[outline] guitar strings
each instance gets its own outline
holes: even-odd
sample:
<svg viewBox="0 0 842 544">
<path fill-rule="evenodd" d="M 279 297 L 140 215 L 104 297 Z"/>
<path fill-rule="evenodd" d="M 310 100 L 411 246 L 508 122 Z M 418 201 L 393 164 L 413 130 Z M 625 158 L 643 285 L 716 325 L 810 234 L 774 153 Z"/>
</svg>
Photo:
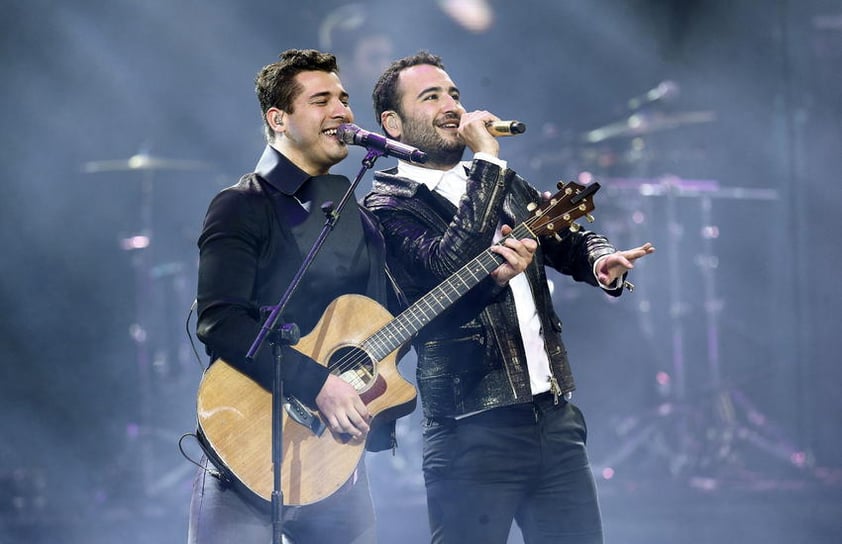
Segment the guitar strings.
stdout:
<svg viewBox="0 0 842 544">
<path fill-rule="evenodd" d="M 332 374 L 340 375 L 350 370 L 363 366 L 366 361 L 371 361 L 372 359 L 362 347 L 357 347 L 353 350 L 343 355 L 336 363 L 331 371 Z M 528 233 L 523 233 L 524 236 L 537 237 L 530 227 L 541 220 L 556 207 L 568 201 L 568 197 L 572 197 L 579 193 L 572 193 L 567 195 L 562 199 L 554 203 L 550 199 L 550 205 L 541 215 L 534 215 L 524 221 L 508 235 L 494 245 L 500 245 L 504 243 L 506 239 L 514 238 L 517 231 L 522 227 L 528 229 Z M 580 207 L 579 203 L 558 216 L 563 216 L 571 213 Z M 361 345 L 365 345 L 377 335 L 383 328 L 362 342 Z M 465 269 L 468 265 L 467 264 L 450 276 L 451 278 L 457 275 Z M 425 299 L 426 295 L 406 309 L 412 308 Z M 373 371 L 371 375 L 377 375 Z M 377 363 L 372 363 L 372 367 L 376 364 Z"/>
<path fill-rule="evenodd" d="M 353 351 L 345 354 L 337 361 L 334 368 L 331 372 L 335 374 L 341 374 L 354 368 L 361 366 L 367 361 L 372 359 L 362 348 L 358 348 Z M 556 207 L 566 202 L 567 198 L 554 203 L 551 202 L 550 206 L 540 215 L 533 216 L 522 222 L 520 226 L 524 226 L 529 230 L 529 234 L 535 235 L 531 231 L 530 226 L 542 219 Z M 521 227 L 516 227 L 512 232 L 502 240 L 497 243 L 497 245 L 502 244 L 506 239 L 515 237 L 515 233 Z M 377 333 L 376 333 L 360 343 L 363 345 L 367 344 Z M 572 212 L 579 207 L 578 205 L 569 209 L 564 213 L 561 216 Z M 451 276 L 452 277 L 460 273 L 467 265 L 465 265 Z M 409 308 L 414 307 L 426 297 L 423 297 Z"/>
</svg>

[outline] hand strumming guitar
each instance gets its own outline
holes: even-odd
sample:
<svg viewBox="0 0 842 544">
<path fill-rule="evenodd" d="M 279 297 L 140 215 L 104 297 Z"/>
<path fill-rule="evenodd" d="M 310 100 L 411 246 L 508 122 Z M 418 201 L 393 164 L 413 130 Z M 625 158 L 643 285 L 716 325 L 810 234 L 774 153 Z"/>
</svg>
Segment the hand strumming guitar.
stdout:
<svg viewBox="0 0 842 544">
<path fill-rule="evenodd" d="M 330 374 L 316 398 L 316 404 L 323 417 L 324 421 L 333 432 L 348 434 L 355 438 L 360 438 L 369 432 L 368 422 L 371 418 L 370 412 L 353 386 L 336 375 Z"/>
</svg>

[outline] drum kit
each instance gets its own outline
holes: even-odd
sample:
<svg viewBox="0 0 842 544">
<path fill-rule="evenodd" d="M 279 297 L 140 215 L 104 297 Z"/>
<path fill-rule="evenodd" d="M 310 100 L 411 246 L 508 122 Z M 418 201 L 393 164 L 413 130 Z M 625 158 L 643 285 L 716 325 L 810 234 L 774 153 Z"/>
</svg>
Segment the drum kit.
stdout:
<svg viewBox="0 0 842 544">
<path fill-rule="evenodd" d="M 93 180 L 106 180 L 110 187 L 118 185 L 122 200 L 114 199 L 112 207 L 121 207 L 118 231 L 115 235 L 115 252 L 126 256 L 134 277 L 133 307 L 134 316 L 128 331 L 127 344 L 132 346 L 134 357 L 133 377 L 136 381 L 138 406 L 129 409 L 125 426 L 126 451 L 115 457 L 117 466 L 111 468 L 118 476 L 127 471 L 140 481 L 132 482 L 141 489 L 138 499 L 173 495 L 173 489 L 183 490 L 185 481 L 193 474 L 192 465 L 177 455 L 178 436 L 192 428 L 194 417 L 193 403 L 196 385 L 201 377 L 200 363 L 185 332 L 185 323 L 195 295 L 196 259 L 195 241 L 201 226 L 202 215 L 213 193 L 218 190 L 216 166 L 204 161 L 167 158 L 140 152 L 128 158 L 90 161 L 81 165 L 80 171 Z"/>
<path fill-rule="evenodd" d="M 721 327 L 724 304 L 719 287 L 720 262 L 715 249 L 722 246 L 716 208 L 740 206 L 752 208 L 779 200 L 776 189 L 725 186 L 715 179 L 688 179 L 669 174 L 651 175 L 665 155 L 691 161 L 706 160 L 704 151 L 681 149 L 677 133 L 716 122 L 715 111 L 665 112 L 648 105 L 623 118 L 568 138 L 563 148 L 532 156 L 532 166 L 575 166 L 581 184 L 598 179 L 602 187 L 597 206 L 603 233 L 618 247 L 631 247 L 650 240 L 658 247 L 657 257 L 640 261 L 635 272 L 635 310 L 641 334 L 659 353 L 661 368 L 653 369 L 651 403 L 636 414 L 625 412 L 617 417 L 613 451 L 593 460 L 595 473 L 606 478 L 637 472 L 642 465 L 631 460 L 642 455 L 657 465 L 656 470 L 698 486 L 720 486 L 731 464 L 742 464 L 745 458 L 737 451 L 747 444 L 797 471 L 805 467 L 806 457 L 749 399 L 749 395 L 735 386 L 723 365 Z M 625 464 L 634 464 L 634 469 L 618 468 Z M 656 141 L 667 142 L 658 149 Z"/>
<path fill-rule="evenodd" d="M 639 391 L 628 391 L 620 414 L 601 413 L 609 420 L 610 436 L 599 439 L 614 445 L 593 459 L 595 471 L 609 476 L 639 472 L 641 456 L 649 462 L 646 466 L 684 479 L 691 473 L 715 473 L 714 467 L 743 462 L 748 444 L 778 462 L 800 471 L 806 457 L 749 399 L 750 395 L 735 386 L 735 376 L 745 373 L 738 350 L 727 351 L 740 343 L 721 326 L 723 318 L 733 320 L 737 301 L 724 295 L 740 280 L 728 276 L 735 262 L 729 255 L 720 264 L 720 258 L 736 241 L 730 222 L 742 217 L 774 212 L 780 197 L 774 188 L 728 186 L 716 179 L 698 179 L 710 174 L 714 150 L 706 148 L 717 128 L 717 112 L 708 110 L 677 111 L 671 98 L 677 93 L 677 84 L 667 81 L 629 102 L 626 115 L 592 129 L 566 133 L 550 124 L 541 129 L 546 141 L 525 153 L 532 171 L 526 177 L 544 180 L 558 171 L 576 172 L 580 184 L 598 180 L 602 188 L 597 198 L 594 229 L 607 235 L 616 247 L 629 248 L 651 240 L 659 250 L 654 257 L 639 261 L 634 272 L 636 292 L 621 304 L 625 309 L 632 307 L 630 319 L 637 328 L 632 355 L 642 360 L 637 369 L 647 375 L 643 379 L 628 369 L 618 370 L 618 380 L 646 380 L 639 385 L 625 381 L 617 387 L 638 387 Z M 560 289 L 554 294 L 564 306 L 588 310 L 580 300 L 591 295 L 583 289 Z M 589 369 L 575 369 L 587 384 Z M 672 174 L 683 170 L 693 173 L 688 178 Z M 631 406 L 639 400 L 641 408 L 636 412 Z M 600 384 L 607 380 L 600 372 Z"/>
</svg>

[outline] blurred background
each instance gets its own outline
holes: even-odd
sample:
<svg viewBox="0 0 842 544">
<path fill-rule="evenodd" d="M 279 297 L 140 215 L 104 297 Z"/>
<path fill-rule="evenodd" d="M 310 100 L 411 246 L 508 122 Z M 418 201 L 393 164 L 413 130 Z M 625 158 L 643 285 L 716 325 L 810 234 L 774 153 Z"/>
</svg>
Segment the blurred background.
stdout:
<svg viewBox="0 0 842 544">
<path fill-rule="evenodd" d="M 601 494 L 607 543 L 632 544 L 838 542 L 842 529 L 842 385 L 838 232 L 842 226 L 842 5 L 836 0 L 520 0 L 430 0 L 412 3 L 339 1 L 206 3 L 193 0 L 4 1 L 2 31 L 0 248 L 0 358 L 0 543 L 184 542 L 193 466 L 178 453 L 178 437 L 195 429 L 195 394 L 205 360 L 195 356 L 188 335 L 188 312 L 195 290 L 197 236 L 210 197 L 254 167 L 264 144 L 253 76 L 287 47 L 320 48 L 337 53 L 359 126 L 377 131 L 368 94 L 388 60 L 424 49 L 441 54 L 469 109 L 486 109 L 527 124 L 527 133 L 500 141 L 509 165 L 542 189 L 552 190 L 558 180 L 601 183 L 593 227 L 624 249 L 651 240 L 658 250 L 632 273 L 636 290 L 615 301 L 559 275 L 550 279 L 579 388 L 574 397 L 589 419 L 589 449 Z M 429 541 L 420 468 L 420 418 L 417 412 L 399 421 L 400 449 L 368 457 L 382 543 Z M 364 152 L 358 147 L 336 171 L 354 176 Z M 412 353 L 400 365 L 407 378 L 414 376 Z M 370 188 L 370 175 L 360 184 L 359 198 Z M 515 529 L 509 542 L 523 542 Z"/>
</svg>

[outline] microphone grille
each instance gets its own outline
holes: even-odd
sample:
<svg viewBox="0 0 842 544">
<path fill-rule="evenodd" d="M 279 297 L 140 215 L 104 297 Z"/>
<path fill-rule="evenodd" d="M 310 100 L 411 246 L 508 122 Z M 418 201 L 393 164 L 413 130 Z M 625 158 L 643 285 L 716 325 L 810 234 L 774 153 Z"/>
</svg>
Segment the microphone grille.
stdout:
<svg viewBox="0 0 842 544">
<path fill-rule="evenodd" d="M 355 144 L 355 136 L 360 129 L 356 125 L 350 124 L 341 124 L 337 129 L 337 135 L 341 141 L 347 144 Z"/>
</svg>

